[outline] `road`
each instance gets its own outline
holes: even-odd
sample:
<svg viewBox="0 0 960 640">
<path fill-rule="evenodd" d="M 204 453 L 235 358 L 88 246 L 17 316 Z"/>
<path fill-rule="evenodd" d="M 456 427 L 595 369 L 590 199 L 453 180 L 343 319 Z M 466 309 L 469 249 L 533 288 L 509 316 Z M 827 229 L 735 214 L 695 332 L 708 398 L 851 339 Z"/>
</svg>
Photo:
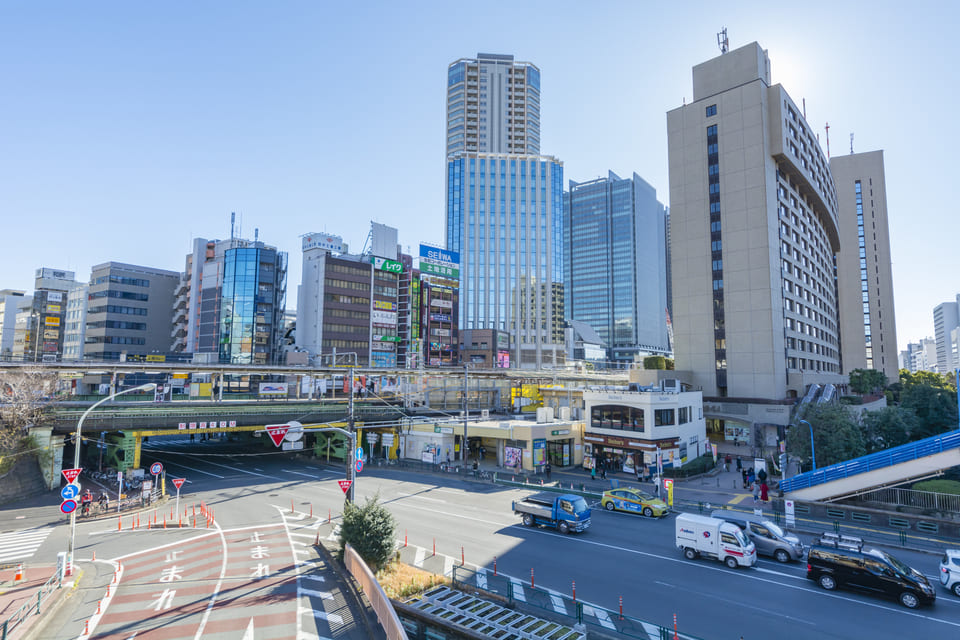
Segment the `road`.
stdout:
<svg viewBox="0 0 960 640">
<path fill-rule="evenodd" d="M 732 570 L 707 558 L 689 562 L 674 548 L 672 515 L 658 521 L 594 509 L 592 529 L 581 535 L 563 536 L 548 530 L 522 528 L 509 505 L 528 491 L 461 480 L 455 477 L 421 475 L 392 468 L 367 468 L 358 476 L 356 500 L 377 496 L 396 516 L 399 542 L 445 556 L 444 568 L 461 564 L 493 569 L 528 584 L 533 570 L 537 585 L 568 595 L 575 580 L 578 600 L 614 611 L 622 597 L 625 614 L 672 628 L 675 614 L 681 631 L 702 638 L 865 638 L 956 637 L 960 632 L 960 601 L 936 583 L 937 557 L 904 550 L 895 555 L 927 574 L 938 590 L 935 606 L 910 612 L 893 602 L 844 591 L 827 593 L 805 578 L 805 565 L 761 559 L 756 568 Z M 163 461 L 169 475 L 189 478 L 182 491 L 183 504 L 207 503 L 216 511 L 216 529 L 211 531 L 115 532 L 116 520 L 80 525 L 77 555 L 124 562 L 124 575 L 117 600 L 109 604 L 94 637 L 127 638 L 137 629 L 141 640 L 150 629 L 172 624 L 165 604 L 175 611 L 182 594 L 194 599 L 175 615 L 176 622 L 196 631 L 205 620 L 211 637 L 269 637 L 261 629 L 289 633 L 297 623 L 314 625 L 307 634 L 334 638 L 337 630 L 321 617 L 294 615 L 293 619 L 268 618 L 291 609 L 298 589 L 312 591 L 297 574 L 307 572 L 296 549 L 315 529 L 292 530 L 291 526 L 311 526 L 341 512 L 343 504 L 339 470 L 313 467 L 281 455 L 216 456 L 207 448 L 158 442 L 144 453 L 144 462 Z M 42 541 L 34 559 L 49 560 L 66 545 L 62 524 Z M 256 574 L 258 564 L 268 564 L 277 584 L 270 584 L 270 603 L 259 599 Z M 265 546 L 271 561 L 252 556 L 256 546 Z M 73 619 L 49 637 L 77 637 L 66 632 Z M 325 611 L 323 597 L 311 602 L 317 611 Z M 257 632 L 244 636 L 251 621 Z M 290 520 L 291 505 L 301 520 Z M 213 599 L 218 578 L 222 594 Z M 142 610 L 157 609 L 145 620 Z"/>
</svg>

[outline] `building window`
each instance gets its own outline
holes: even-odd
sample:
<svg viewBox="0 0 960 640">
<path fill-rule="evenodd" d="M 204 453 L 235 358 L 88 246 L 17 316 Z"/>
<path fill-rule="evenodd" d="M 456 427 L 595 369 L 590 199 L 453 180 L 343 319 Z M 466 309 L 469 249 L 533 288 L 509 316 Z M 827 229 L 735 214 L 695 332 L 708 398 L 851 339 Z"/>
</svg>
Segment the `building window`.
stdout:
<svg viewBox="0 0 960 640">
<path fill-rule="evenodd" d="M 708 117 L 715 116 L 717 113 L 717 106 L 718 105 L 714 104 L 706 107 L 706 116 Z"/>
<path fill-rule="evenodd" d="M 675 411 L 674 409 L 658 409 L 654 411 L 654 426 L 671 426 L 675 425 L 674 415 Z"/>
</svg>

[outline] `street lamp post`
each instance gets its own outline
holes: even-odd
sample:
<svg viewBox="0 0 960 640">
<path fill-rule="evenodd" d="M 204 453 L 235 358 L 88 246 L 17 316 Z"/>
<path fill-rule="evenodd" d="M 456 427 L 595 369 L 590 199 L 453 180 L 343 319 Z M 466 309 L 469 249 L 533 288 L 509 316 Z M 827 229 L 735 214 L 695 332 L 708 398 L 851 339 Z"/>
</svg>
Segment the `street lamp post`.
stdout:
<svg viewBox="0 0 960 640">
<path fill-rule="evenodd" d="M 813 470 L 815 471 L 817 467 L 816 464 L 814 444 L 814 440 L 812 426 L 808 421 L 801 419 L 797 421 L 800 423 L 807 424 L 810 430 L 811 448 L 812 462 Z"/>
<path fill-rule="evenodd" d="M 85 419 L 94 409 L 120 395 L 140 391 L 153 391 L 156 387 L 156 383 L 148 383 L 130 389 L 114 393 L 98 401 L 89 407 L 81 416 L 77 424 L 74 440 L 75 453 L 74 460 L 74 469 L 80 468 L 80 456 L 81 436 L 82 426 Z M 75 542 L 76 516 L 77 510 L 75 509 L 71 514 L 71 531 L 67 555 L 67 575 L 71 575 L 73 567 L 73 557 Z M 118 506 L 119 504 L 119 494 L 118 496 Z"/>
</svg>

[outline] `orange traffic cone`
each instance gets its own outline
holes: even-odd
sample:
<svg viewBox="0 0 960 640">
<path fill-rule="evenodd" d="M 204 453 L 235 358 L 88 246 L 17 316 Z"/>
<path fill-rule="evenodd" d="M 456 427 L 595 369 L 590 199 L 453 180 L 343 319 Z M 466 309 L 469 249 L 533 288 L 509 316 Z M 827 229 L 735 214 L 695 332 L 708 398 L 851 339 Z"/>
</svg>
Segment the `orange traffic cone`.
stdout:
<svg viewBox="0 0 960 640">
<path fill-rule="evenodd" d="M 92 561 L 95 562 L 96 562 L 96 558 L 95 549 L 92 554 Z"/>
<path fill-rule="evenodd" d="M 14 579 L 14 583 L 23 580 L 23 566 L 21 562 L 17 567 Z"/>
</svg>

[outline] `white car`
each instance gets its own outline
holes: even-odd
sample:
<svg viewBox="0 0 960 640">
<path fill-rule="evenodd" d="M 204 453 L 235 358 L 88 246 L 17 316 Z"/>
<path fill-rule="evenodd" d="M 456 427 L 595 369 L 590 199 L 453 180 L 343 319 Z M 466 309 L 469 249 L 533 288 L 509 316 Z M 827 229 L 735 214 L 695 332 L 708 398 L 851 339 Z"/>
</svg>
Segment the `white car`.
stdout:
<svg viewBox="0 0 960 640">
<path fill-rule="evenodd" d="M 947 588 L 960 598 L 960 551 L 956 550 L 946 550 L 940 564 L 940 582 Z"/>
</svg>

